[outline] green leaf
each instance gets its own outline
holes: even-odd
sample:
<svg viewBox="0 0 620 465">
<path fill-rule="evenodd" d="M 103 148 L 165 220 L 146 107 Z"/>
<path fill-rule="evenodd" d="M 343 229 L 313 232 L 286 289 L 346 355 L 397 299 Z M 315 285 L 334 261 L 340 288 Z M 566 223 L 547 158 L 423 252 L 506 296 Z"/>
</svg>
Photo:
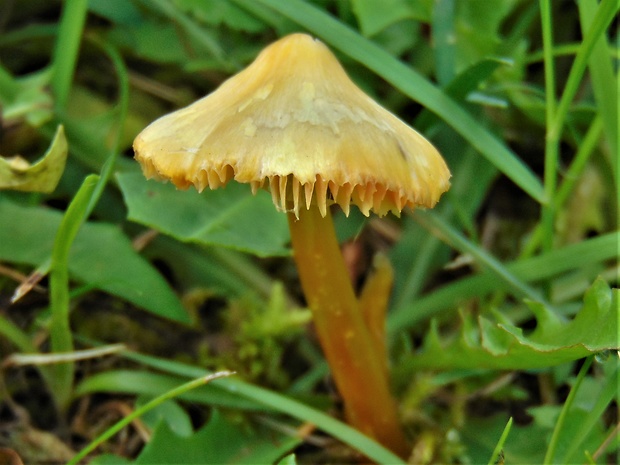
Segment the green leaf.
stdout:
<svg viewBox="0 0 620 465">
<path fill-rule="evenodd" d="M 181 396 L 194 402 L 211 404 L 213 400 L 208 398 L 206 388 L 216 388 L 237 399 L 237 408 L 261 408 L 279 412 L 305 422 L 314 424 L 317 428 L 351 446 L 370 459 L 378 463 L 395 464 L 405 464 L 397 456 L 355 429 L 322 412 L 303 404 L 291 397 L 232 378 L 223 378 L 210 382 L 207 386 L 189 391 Z M 125 381 L 131 372 L 123 371 L 114 379 L 109 379 L 93 388 L 91 379 L 103 377 L 108 373 L 89 377 L 76 388 L 76 395 L 82 395 L 92 391 L 114 391 L 117 385 L 124 385 L 131 392 L 157 389 L 156 395 L 167 389 L 162 386 L 160 390 L 154 382 L 140 383 L 133 380 Z M 205 375 L 204 369 L 199 367 L 128 351 L 121 354 L 128 359 L 155 369 L 186 377 L 197 377 Z M 173 380 L 168 389 L 179 385 L 183 381 Z"/>
<path fill-rule="evenodd" d="M 88 463 L 91 465 L 127 465 L 131 463 L 128 459 L 114 455 L 110 454 L 103 454 L 95 457 Z"/>
<path fill-rule="evenodd" d="M 5 189 L 9 189 L 21 191 L 50 193 L 55 189 L 63 173 L 67 157 L 68 149 L 67 141 L 64 132 L 63 126 L 59 125 L 55 135 L 45 155 L 39 160 L 35 164 L 31 165 L 19 157 L 15 157 L 8 159 L 0 157 L 0 190 Z"/>
<path fill-rule="evenodd" d="M 577 462 L 584 456 L 583 451 L 594 450 L 605 440 L 604 425 L 605 412 L 609 406 L 619 395 L 618 391 L 620 368 L 620 361 L 615 355 L 605 361 L 600 361 L 603 357 L 595 358 L 599 374 L 598 378 L 586 377 L 582 382 L 574 397 L 574 401 L 567 413 L 561 429 L 558 433 L 557 452 L 554 456 L 557 463 L 566 463 Z M 608 450 L 612 450 L 613 444 L 609 444 Z M 572 386 L 571 393 L 576 386 Z"/>
<path fill-rule="evenodd" d="M 155 397 L 184 383 L 188 379 L 175 376 L 144 371 L 117 370 L 104 372 L 88 377 L 75 388 L 75 397 L 101 392 L 108 392 Z M 180 395 L 179 399 L 191 402 L 236 409 L 265 411 L 265 407 L 253 400 L 244 398 L 223 389 L 216 383 L 212 382 L 204 386 L 186 392 Z M 200 374 L 204 376 L 204 370 L 201 370 Z"/>
<path fill-rule="evenodd" d="M 235 60 L 230 58 L 229 51 L 225 51 L 222 47 L 219 41 L 215 38 L 215 34 L 212 28 L 204 28 L 191 19 L 183 12 L 177 8 L 175 3 L 165 0 L 152 0 L 148 2 L 142 2 L 142 6 L 149 9 L 158 16 L 162 16 L 166 19 L 165 24 L 174 24 L 174 27 L 177 31 L 177 39 L 175 39 L 184 50 L 188 48 L 187 38 L 191 44 L 191 51 L 199 56 L 210 57 L 215 60 L 215 64 L 218 69 L 231 71 L 239 68 Z M 188 60 L 178 58 L 177 62 L 184 63 Z M 186 51 L 183 55 L 187 55 Z"/>
<path fill-rule="evenodd" d="M 430 0 L 411 2 L 404 0 L 386 0 L 379 2 L 375 0 L 352 0 L 353 11 L 359 23 L 362 33 L 367 37 L 373 36 L 395 23 L 407 19 L 417 19 L 423 21 L 428 22 L 432 5 Z"/>
<path fill-rule="evenodd" d="M 301 439 L 294 437 L 288 437 L 283 434 L 264 428 L 255 428 L 251 430 L 234 424 L 226 419 L 216 411 L 211 417 L 208 424 L 189 437 L 178 436 L 171 430 L 166 422 L 162 422 L 155 431 L 150 441 L 134 463 L 138 465 L 173 464 L 203 464 L 207 463 L 220 464 L 270 464 L 299 444 Z"/>
<path fill-rule="evenodd" d="M 175 400 L 171 399 L 161 403 L 152 409 L 144 413 L 140 418 L 148 428 L 155 429 L 160 423 L 165 422 L 174 433 L 180 436 L 187 437 L 193 434 L 192 422 L 188 414 Z M 141 396 L 136 400 L 135 408 L 141 407 L 151 401 L 153 396 Z"/>
<path fill-rule="evenodd" d="M 248 186 L 233 182 L 229 183 L 225 189 L 208 190 L 199 194 L 194 191 L 179 191 L 172 185 L 145 180 L 140 173 L 128 173 L 117 176 L 129 211 L 129 219 L 166 233 L 182 241 L 227 247 L 261 256 L 288 255 L 290 251 L 285 247 L 289 240 L 289 236 L 286 215 L 277 212 L 268 194 L 261 190 L 254 197 L 250 194 Z"/>
<path fill-rule="evenodd" d="M 180 40 L 177 28 L 172 22 L 166 22 L 149 21 L 136 24 L 129 24 L 125 26 L 114 29 L 109 33 L 109 38 L 112 42 L 121 47 L 130 50 L 139 57 L 161 63 L 183 63 L 189 59 L 187 52 Z"/>
<path fill-rule="evenodd" d="M 500 33 L 501 24 L 520 2 L 516 0 L 494 0 L 491 8 L 487 0 L 468 0 L 466 1 L 455 1 L 456 10 L 455 21 L 455 34 L 454 41 L 456 49 L 455 57 L 457 58 L 457 72 L 483 58 L 495 54 L 503 39 Z"/>
<path fill-rule="evenodd" d="M 617 255 L 618 233 L 609 233 L 574 244 L 531 258 L 518 260 L 504 265 L 507 270 L 526 283 L 535 283 L 558 275 L 576 270 L 581 270 L 584 276 L 589 280 L 595 277 L 590 269 L 584 266 L 585 262 L 598 272 L 603 268 L 602 263 L 614 259 Z M 388 322 L 388 333 L 393 334 L 400 330 L 411 327 L 420 322 L 443 311 L 453 310 L 461 302 L 469 298 L 479 298 L 491 292 L 501 290 L 509 290 L 507 282 L 499 280 L 490 271 L 463 278 L 439 288 L 417 300 L 405 302 L 390 315 Z"/>
<path fill-rule="evenodd" d="M 487 463 L 507 422 L 507 417 L 503 415 L 496 415 L 490 418 L 477 418 L 472 415 L 467 415 L 466 423 L 459 432 L 463 443 L 467 448 L 468 456 L 470 463 L 478 464 Z M 550 428 L 543 426 L 535 422 L 527 426 L 514 425 L 511 429 L 510 435 L 503 449 L 507 464 L 531 464 L 542 463 L 546 442 L 546 438 L 550 432 Z"/>
<path fill-rule="evenodd" d="M 467 68 L 450 81 L 444 90 L 450 97 L 462 104 L 470 94 L 478 89 L 480 85 L 490 77 L 496 69 L 502 66 L 511 65 L 507 59 L 489 58 L 480 61 Z M 420 130 L 424 131 L 439 121 L 439 117 L 427 109 L 424 109 L 416 119 L 416 127 Z"/>
<path fill-rule="evenodd" d="M 181 322 L 189 322 L 189 317 L 177 297 L 163 278 L 153 267 L 134 250 L 130 241 L 117 226 L 109 224 L 85 223 L 77 235 L 71 250 L 68 263 L 70 274 L 76 280 L 115 295 L 157 315 Z M 47 208 L 23 206 L 15 203 L 0 195 L 0 216 L 2 226 L 0 230 L 0 260 L 37 266 L 47 260 L 51 254 L 53 240 L 62 218 L 62 213 Z"/>
<path fill-rule="evenodd" d="M 266 25 L 233 4 L 225 1 L 210 1 L 206 2 L 202 0 L 175 0 L 174 3 L 179 10 L 189 13 L 200 21 L 211 26 L 227 25 L 230 29 L 256 33 L 265 29 Z"/>
<path fill-rule="evenodd" d="M 619 350 L 618 331 L 619 310 L 618 289 L 611 290 L 602 279 L 597 279 L 585 295 L 583 307 L 570 323 L 562 320 L 541 304 L 534 302 L 527 302 L 537 321 L 537 328 L 529 335 L 524 334 L 523 330 L 508 323 L 496 323 L 484 317 L 479 317 L 477 323 L 469 316 L 463 317 L 463 325 L 459 336 L 447 344 L 441 343 L 436 325 L 432 325 L 421 352 L 412 356 L 409 362 L 414 369 L 453 369 L 457 368 L 498 369 L 529 369 L 553 366 L 607 350 Z"/>
<path fill-rule="evenodd" d="M 295 454 L 291 454 L 286 456 L 279 461 L 277 465 L 297 465 L 297 462 Z"/>
<path fill-rule="evenodd" d="M 125 0 L 89 0 L 88 7 L 90 11 L 105 18 L 113 23 L 125 25 L 135 25 L 142 20 L 142 16 L 140 12 L 134 4 Z"/>
<path fill-rule="evenodd" d="M 12 121 L 24 119 L 31 125 L 36 127 L 40 126 L 51 119 L 53 102 L 49 92 L 49 87 L 51 76 L 51 70 L 47 68 L 25 77 L 15 78 L 4 68 L 0 64 L 0 98 L 2 118 L 6 121 Z"/>
</svg>

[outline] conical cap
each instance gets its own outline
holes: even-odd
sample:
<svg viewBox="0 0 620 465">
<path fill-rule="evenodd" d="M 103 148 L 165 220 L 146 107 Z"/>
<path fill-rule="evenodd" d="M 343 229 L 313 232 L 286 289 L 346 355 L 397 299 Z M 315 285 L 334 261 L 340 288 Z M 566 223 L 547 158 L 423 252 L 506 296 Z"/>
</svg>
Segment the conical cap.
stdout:
<svg viewBox="0 0 620 465">
<path fill-rule="evenodd" d="M 135 155 L 147 177 L 169 180 L 182 189 L 194 185 L 200 192 L 206 187 L 217 188 L 232 180 L 251 184 L 254 191 L 260 187 L 269 188 L 277 208 L 297 213 L 300 208 L 318 207 L 324 215 L 328 205 L 335 202 L 348 214 L 350 205 L 355 203 L 366 216 L 371 210 L 380 215 L 391 211 L 397 214 L 405 207 L 433 207 L 449 186 L 449 170 L 437 150 L 422 136 L 370 98 L 351 81 L 335 57 L 324 44 L 304 34 L 294 34 L 281 39 L 264 49 L 252 64 L 226 81 L 213 93 L 184 108 L 158 119 L 140 133 L 134 143 Z"/>
</svg>

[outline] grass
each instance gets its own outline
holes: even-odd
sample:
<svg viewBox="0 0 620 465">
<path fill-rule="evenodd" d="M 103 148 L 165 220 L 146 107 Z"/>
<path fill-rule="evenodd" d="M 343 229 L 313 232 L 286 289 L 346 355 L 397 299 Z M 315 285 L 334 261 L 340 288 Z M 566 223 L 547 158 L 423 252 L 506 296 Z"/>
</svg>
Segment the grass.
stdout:
<svg viewBox="0 0 620 465">
<path fill-rule="evenodd" d="M 145 181 L 132 157 L 131 141 L 149 122 L 214 90 L 228 76 L 246 66 L 266 44 L 292 31 L 306 31 L 328 44 L 360 87 L 432 140 L 451 167 L 453 185 L 435 210 L 378 219 L 332 212 L 356 282 L 363 282 L 378 251 L 391 259 L 395 280 L 386 324 L 393 391 L 411 448 L 411 463 L 612 463 L 618 450 L 618 245 L 618 97 L 617 2 L 505 0 L 481 10 L 478 0 L 429 2 L 341 0 L 98 1 L 68 0 L 61 4 L 5 2 L 1 16 L 0 52 L 1 156 L 20 154 L 31 162 L 63 145 L 54 136 L 65 129 L 69 156 L 55 191 L 46 194 L 34 174 L 23 191 L 10 158 L 0 159 L 0 354 L 2 361 L 0 400 L 1 447 L 13 449 L 25 463 L 79 463 L 87 454 L 89 463 L 144 464 L 158 456 L 184 463 L 351 463 L 364 456 L 378 463 L 402 463 L 392 453 L 346 424 L 322 354 L 313 335 L 292 262 L 285 216 L 275 211 L 266 192 L 250 198 L 241 186 L 197 194 Z M 205 383 L 204 377 L 226 369 L 237 374 Z M 122 343 L 113 353 L 78 351 Z M 13 304 L 10 299 L 21 280 L 23 297 Z"/>
</svg>

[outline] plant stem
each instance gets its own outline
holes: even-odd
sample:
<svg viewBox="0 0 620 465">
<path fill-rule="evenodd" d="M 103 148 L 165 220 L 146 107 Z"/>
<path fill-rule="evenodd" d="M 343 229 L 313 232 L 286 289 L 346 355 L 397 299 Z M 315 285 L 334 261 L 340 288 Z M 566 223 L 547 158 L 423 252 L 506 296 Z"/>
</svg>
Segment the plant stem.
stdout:
<svg viewBox="0 0 620 465">
<path fill-rule="evenodd" d="M 64 111 L 67 103 L 76 66 L 85 21 L 88 9 L 88 0 L 65 0 L 63 7 L 61 21 L 53 55 L 53 75 L 51 85 L 55 100 L 55 106 L 57 110 Z"/>
<path fill-rule="evenodd" d="M 582 79 L 593 50 L 598 41 L 604 34 L 611 22 L 616 16 L 620 7 L 617 0 L 603 0 L 594 14 L 573 62 L 559 104 L 555 103 L 555 77 L 553 57 L 553 40 L 551 26 L 552 22 L 551 13 L 551 2 L 547 0 L 540 0 L 545 69 L 546 116 L 545 173 L 544 185 L 546 202 L 543 206 L 541 222 L 543 230 L 542 244 L 544 252 L 553 249 L 553 234 L 556 206 L 552 201 L 556 189 L 559 152 L 559 144 L 561 140 L 563 126 L 568 116 L 571 104 L 580 87 L 580 83 Z M 614 176 L 618 173 L 615 169 Z"/>
<path fill-rule="evenodd" d="M 408 456 L 409 449 L 399 422 L 395 403 L 390 391 L 385 369 L 384 350 L 378 353 L 353 290 L 336 237 L 331 216 L 328 209 L 326 217 L 322 217 L 317 207 L 313 206 L 310 210 L 300 209 L 298 221 L 292 213 L 288 216 L 294 253 L 302 286 L 309 306 L 313 313 L 315 327 L 337 387 L 344 401 L 347 420 L 355 427 L 402 457 Z"/>
<path fill-rule="evenodd" d="M 560 436 L 562 433 L 565 425 L 565 421 L 569 411 L 572 407 L 577 393 L 594 359 L 594 356 L 589 356 L 585 361 L 581 368 L 564 404 L 555 425 L 554 430 L 550 439 L 543 463 L 548 464 L 555 463 L 556 450 L 558 446 Z"/>
<path fill-rule="evenodd" d="M 89 175 L 85 179 L 67 209 L 56 234 L 52 253 L 50 273 L 50 299 L 51 315 L 50 334 L 51 348 L 53 353 L 64 353 L 73 351 L 73 342 L 69 319 L 69 307 L 70 303 L 69 288 L 69 272 L 68 265 L 71 246 L 82 224 L 87 216 L 87 209 L 93 192 L 99 179 L 98 175 Z M 68 407 L 71 399 L 74 373 L 74 363 L 62 363 L 53 367 L 52 382 L 49 386 L 59 411 L 64 413 Z"/>
<path fill-rule="evenodd" d="M 555 192 L 557 181 L 557 171 L 559 155 L 559 140 L 560 134 L 552 132 L 553 123 L 556 117 L 556 97 L 555 74 L 553 51 L 553 40 L 551 4 L 550 0 L 540 0 L 541 17 L 543 41 L 543 49 L 545 69 L 546 126 L 544 173 L 545 202 L 542 207 L 541 223 L 542 227 L 542 246 L 544 252 L 549 252 L 553 247 L 555 219 L 555 206 L 551 200 Z"/>
</svg>

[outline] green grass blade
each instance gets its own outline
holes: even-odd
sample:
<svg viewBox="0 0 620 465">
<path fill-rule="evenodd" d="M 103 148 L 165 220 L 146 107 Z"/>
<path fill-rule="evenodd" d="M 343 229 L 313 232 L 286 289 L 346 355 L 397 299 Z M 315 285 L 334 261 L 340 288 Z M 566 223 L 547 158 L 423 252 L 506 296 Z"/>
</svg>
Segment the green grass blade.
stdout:
<svg viewBox="0 0 620 465">
<path fill-rule="evenodd" d="M 456 56 L 456 45 L 454 40 L 455 34 L 455 12 L 456 6 L 454 0 L 437 0 L 433 8 L 432 17 L 432 24 L 436 73 L 437 79 L 440 85 L 444 86 L 454 79 Z"/>
<path fill-rule="evenodd" d="M 33 353 L 37 351 L 36 346 L 31 341 L 30 337 L 20 328 L 8 319 L 0 315 L 0 335 L 15 346 L 22 352 L 29 353 Z"/>
<path fill-rule="evenodd" d="M 551 0 L 540 0 L 541 23 L 542 27 L 544 67 L 545 95 L 545 117 L 547 132 L 545 140 L 544 165 L 544 182 L 545 196 L 548 200 L 553 196 L 557 182 L 557 172 L 559 153 L 558 138 L 549 137 L 550 130 L 556 117 L 556 106 L 555 66 L 553 52 L 553 36 L 551 10 Z M 547 202 L 541 209 L 542 246 L 544 251 L 552 250 L 553 244 L 556 208 L 552 202 Z"/>
<path fill-rule="evenodd" d="M 556 188 L 559 148 L 563 127 L 569 112 L 570 106 L 579 89 L 582 78 L 593 50 L 620 8 L 617 0 L 602 0 L 585 34 L 569 73 L 560 101 L 556 110 L 555 103 L 554 71 L 552 49 L 550 6 L 549 0 L 540 0 L 542 17 L 545 64 L 547 127 L 545 147 L 545 172 L 544 187 L 547 199 L 552 197 Z M 541 221 L 543 230 L 542 244 L 544 250 L 549 251 L 553 245 L 555 218 L 555 205 L 550 202 L 543 206 Z"/>
<path fill-rule="evenodd" d="M 19 93 L 20 87 L 17 82 L 7 69 L 0 65 L 0 101 L 8 102 L 12 100 Z"/>
<path fill-rule="evenodd" d="M 560 463 L 568 463 L 568 461 L 582 444 L 595 425 L 601 421 L 606 410 L 615 397 L 619 395 L 618 388 L 620 381 L 620 363 L 616 355 L 612 353 L 610 363 L 615 363 L 615 367 L 605 376 L 604 385 L 601 390 L 594 405 L 589 411 L 587 417 L 581 424 L 564 453 Z"/>
<path fill-rule="evenodd" d="M 544 194 L 540 181 L 520 159 L 499 140 L 485 129 L 472 116 L 437 87 L 406 65 L 373 43 L 319 9 L 301 0 L 291 0 L 284 2 L 277 0 L 232 0 L 250 12 L 255 2 L 269 7 L 274 11 L 296 22 L 329 44 L 362 64 L 390 83 L 409 97 L 423 105 L 442 118 L 468 141 L 478 151 L 501 171 L 537 201 L 543 202 Z"/>
<path fill-rule="evenodd" d="M 66 107 L 76 65 L 87 11 L 88 0 L 66 0 L 63 7 L 61 20 L 52 60 L 53 73 L 51 85 L 55 100 L 55 105 L 57 109 L 62 110 Z"/>
<path fill-rule="evenodd" d="M 254 400 L 299 420 L 313 424 L 318 428 L 352 447 L 377 463 L 395 465 L 404 463 L 401 459 L 385 448 L 353 428 L 321 412 L 282 395 L 238 380 L 230 380 L 229 389 L 244 397 Z"/>
<path fill-rule="evenodd" d="M 618 247 L 618 233 L 610 233 L 531 258 L 519 260 L 504 265 L 512 274 L 527 283 L 541 281 L 562 273 L 582 267 L 584 263 L 595 264 L 616 258 Z M 418 323 L 449 309 L 453 310 L 459 301 L 475 297 L 480 297 L 494 291 L 507 289 L 507 285 L 498 281 L 492 272 L 485 273 L 461 279 L 456 282 L 440 288 L 416 301 L 412 302 L 390 315 L 388 321 L 388 333 L 393 336 L 396 332 L 414 326 Z"/>
<path fill-rule="evenodd" d="M 605 135 L 609 144 L 611 154 L 618 154 L 618 84 L 615 76 L 607 40 L 604 33 L 594 45 L 588 63 L 595 98 L 599 114 L 603 121 Z M 597 3 L 589 1 L 579 0 L 578 4 L 581 22 L 582 34 L 586 34 L 593 21 L 597 11 Z M 614 171 L 616 183 L 618 182 L 617 162 L 610 165 Z"/>
<path fill-rule="evenodd" d="M 216 380 L 212 384 L 231 393 L 250 400 L 274 410 L 302 421 L 312 423 L 318 428 L 354 448 L 372 460 L 380 464 L 392 465 L 405 464 L 402 460 L 377 443 L 361 433 L 347 425 L 321 412 L 283 395 L 233 378 Z M 128 351 L 124 355 L 130 359 L 154 368 L 171 373 L 193 378 L 206 375 L 202 368 Z"/>
<path fill-rule="evenodd" d="M 558 439 L 568 413 L 573 404 L 577 392 L 591 365 L 594 359 L 594 356 L 590 356 L 582 366 L 575 382 L 571 389 L 569 394 L 563 406 L 553 432 L 544 458 L 543 463 L 548 464 L 556 463 L 555 462 L 556 449 L 558 445 Z"/>
<path fill-rule="evenodd" d="M 613 20 L 620 9 L 620 3 L 616 0 L 603 0 L 600 4 L 586 32 L 582 43 L 578 51 L 568 76 L 567 82 L 561 98 L 553 124 L 549 131 L 549 137 L 559 139 L 570 105 L 574 98 L 580 87 L 580 83 L 591 56 L 594 47 L 605 32 Z"/>
<path fill-rule="evenodd" d="M 158 14 L 164 15 L 179 26 L 187 34 L 189 38 L 193 39 L 200 49 L 203 54 L 212 56 L 223 69 L 230 71 L 236 71 L 241 68 L 240 64 L 229 60 L 226 53 L 222 48 L 220 44 L 204 30 L 175 6 L 174 2 L 162 0 L 150 0 L 146 1 L 142 0 L 141 3 L 147 8 L 153 9 Z"/>
<path fill-rule="evenodd" d="M 413 217 L 434 235 L 438 236 L 450 245 L 463 253 L 468 253 L 481 265 L 485 268 L 492 271 L 496 277 L 502 280 L 512 288 L 516 293 L 522 297 L 526 297 L 532 300 L 541 302 L 550 307 L 549 303 L 545 302 L 543 298 L 539 292 L 532 288 L 508 269 L 504 264 L 487 252 L 466 238 L 459 232 L 446 222 L 438 215 L 423 211 L 416 211 Z"/>
<path fill-rule="evenodd" d="M 107 42 L 101 42 L 95 39 L 95 43 L 100 46 L 112 62 L 117 75 L 119 94 L 117 106 L 118 110 L 117 127 L 116 135 L 114 141 L 110 150 L 110 154 L 103 166 L 99 180 L 94 190 L 88 210 L 87 215 L 94 209 L 113 173 L 117 161 L 127 115 L 129 102 L 129 77 L 128 72 L 122 57 L 116 47 Z"/>
<path fill-rule="evenodd" d="M 37 346 L 33 343 L 30 336 L 11 321 L 0 315 L 0 336 L 13 344 L 20 352 L 28 354 L 35 354 L 38 350 Z M 36 366 L 45 382 L 51 386 L 54 376 L 53 367 L 39 365 Z M 10 365 L 6 365 L 6 357 L 2 367 L 6 370 Z"/>
<path fill-rule="evenodd" d="M 555 97 L 556 93 L 555 82 L 555 70 L 553 50 L 554 51 L 551 10 L 551 4 L 549 0 L 540 0 L 540 10 L 542 30 L 543 40 L 543 56 L 545 67 L 545 81 L 546 115 L 547 126 L 551 126 L 556 112 L 556 102 Z"/>
<path fill-rule="evenodd" d="M 601 117 L 597 116 L 592 123 L 581 142 L 572 162 L 564 175 L 564 179 L 553 195 L 552 202 L 558 210 L 562 208 L 569 197 L 587 165 L 587 164 L 597 145 L 602 131 L 603 125 Z M 534 254 L 541 242 L 543 235 L 543 225 L 539 223 L 532 233 L 530 239 L 521 253 L 521 257 L 528 257 Z"/>
<path fill-rule="evenodd" d="M 53 352 L 70 352 L 73 348 L 72 336 L 69 321 L 69 279 L 68 262 L 71 245 L 80 227 L 85 219 L 89 203 L 99 177 L 95 175 L 89 175 L 85 180 L 67 209 L 56 235 L 52 252 L 52 258 L 50 274 L 51 310 L 52 315 L 50 328 L 51 346 Z M 67 363 L 54 366 L 53 382 L 50 387 L 57 405 L 61 411 L 67 407 L 70 399 L 74 368 L 72 363 Z"/>
<path fill-rule="evenodd" d="M 494 449 L 490 459 L 487 465 L 495 465 L 502 452 L 504 445 L 509 433 L 512 426 L 513 418 L 512 420 L 512 416 L 508 421 L 499 439 L 497 444 Z"/>
<path fill-rule="evenodd" d="M 177 397 L 186 392 L 208 383 L 219 378 L 232 375 L 234 373 L 225 371 L 215 373 L 197 378 L 162 394 L 144 405 L 136 409 L 112 426 L 90 443 L 70 460 L 67 465 L 76 465 L 91 452 L 95 450 L 100 445 L 109 439 L 133 421 L 166 401 Z"/>
</svg>

